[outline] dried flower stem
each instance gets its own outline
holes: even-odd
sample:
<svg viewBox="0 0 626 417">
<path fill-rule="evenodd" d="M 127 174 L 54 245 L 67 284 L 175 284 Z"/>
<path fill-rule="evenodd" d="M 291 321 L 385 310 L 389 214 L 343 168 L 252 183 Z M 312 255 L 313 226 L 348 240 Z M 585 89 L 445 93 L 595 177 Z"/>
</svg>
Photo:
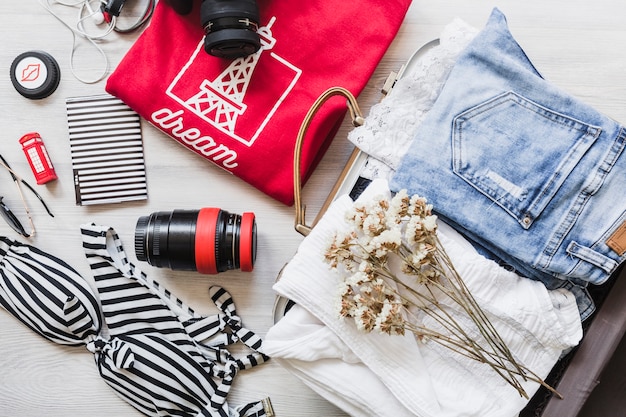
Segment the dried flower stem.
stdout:
<svg viewBox="0 0 626 417">
<path fill-rule="evenodd" d="M 490 365 L 497 373 L 518 390 L 521 395 L 528 399 L 528 395 L 513 374 L 527 378 L 528 372 L 515 362 L 512 355 L 491 324 L 484 315 L 478 317 L 472 308 L 476 306 L 467 304 L 465 299 L 461 299 L 456 292 L 436 281 L 424 285 L 427 295 L 415 290 L 389 271 L 381 269 L 379 273 L 405 289 L 420 301 L 415 301 L 403 296 L 399 296 L 405 305 L 415 306 L 432 318 L 453 336 L 447 336 L 422 326 L 418 326 L 407 320 L 404 324 L 404 328 L 412 332 L 423 340 L 427 338 L 464 356 Z M 463 328 L 446 309 L 442 308 L 433 291 L 432 286 L 441 291 L 461 306 L 477 325 L 477 327 L 494 352 L 483 349 L 477 342 L 465 332 Z M 464 290 L 467 296 L 472 296 L 464 285 L 455 287 L 455 290 Z M 511 370 L 507 363 L 513 364 L 515 369 Z M 543 383 L 541 379 L 531 378 L 539 383 Z M 504 352 L 505 356 L 494 353 L 499 351 Z M 369 259 L 375 263 L 375 259 Z M 430 305 L 437 307 L 433 309 Z"/>
<path fill-rule="evenodd" d="M 340 316 L 353 318 L 358 328 L 364 331 L 377 331 L 389 334 L 403 334 L 409 330 L 421 341 L 431 340 L 465 357 L 487 364 L 524 397 L 529 398 L 518 378 L 535 381 L 559 396 L 557 392 L 534 373 L 518 362 L 461 278 L 436 234 L 436 216 L 432 215 L 432 207 L 422 198 L 416 196 L 409 198 L 405 191 L 400 191 L 390 202 L 382 198 L 368 205 L 356 205 L 346 217 L 354 228 L 348 233 L 335 236 L 324 256 L 334 269 L 342 267 L 348 273 L 341 287 Z M 471 321 L 486 346 L 482 346 L 459 322 L 446 306 L 450 301 L 461 309 Z M 429 317 L 443 329 L 443 333 L 420 324 L 421 320 L 414 311 Z M 391 270 L 390 260 L 392 256 L 401 260 L 403 277 Z M 407 284 L 407 277 L 415 277 L 415 282 Z"/>
</svg>

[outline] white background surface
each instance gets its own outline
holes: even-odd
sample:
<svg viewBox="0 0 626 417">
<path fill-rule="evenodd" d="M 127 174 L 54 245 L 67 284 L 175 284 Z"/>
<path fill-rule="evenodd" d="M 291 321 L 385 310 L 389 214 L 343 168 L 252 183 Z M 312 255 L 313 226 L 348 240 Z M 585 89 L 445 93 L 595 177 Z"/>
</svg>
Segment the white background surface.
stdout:
<svg viewBox="0 0 626 417">
<path fill-rule="evenodd" d="M 86 277 L 92 279 L 82 251 L 79 226 L 87 221 L 113 226 L 122 238 L 130 258 L 134 261 L 133 234 L 137 218 L 155 211 L 214 206 L 238 213 L 253 211 L 257 216 L 259 241 L 256 266 L 252 273 L 228 272 L 215 276 L 156 269 L 142 263 L 143 269 L 200 312 L 213 312 L 207 289 L 212 284 L 222 285 L 231 292 L 245 325 L 263 336 L 272 324 L 272 308 L 275 297 L 271 287 L 280 269 L 295 251 L 302 238 L 293 228 L 293 208 L 282 205 L 180 146 L 147 123 L 142 122 L 149 195 L 149 201 L 114 205 L 80 207 L 75 205 L 64 100 L 68 97 L 103 93 L 104 81 L 91 85 L 81 83 L 72 76 L 69 66 L 72 34 L 34 0 L 0 2 L 0 29 L 4 43 L 0 53 L 0 110 L 2 125 L 0 152 L 30 183 L 35 183 L 18 142 L 23 133 L 37 131 L 42 135 L 59 177 L 58 181 L 38 188 L 56 216 L 51 219 L 32 195 L 27 194 L 37 229 L 37 236 L 28 242 L 65 260 Z M 616 0 L 490 1 L 432 1 L 415 0 L 398 35 L 359 100 L 364 112 L 380 98 L 379 91 L 388 73 L 399 68 L 419 46 L 436 37 L 447 23 L 457 16 L 479 29 L 484 24 L 493 6 L 499 7 L 506 14 L 512 32 L 544 77 L 619 121 L 626 122 L 626 3 Z M 81 347 L 58 346 L 33 333 L 5 311 L 0 309 L 0 416 L 137 416 L 142 415 L 116 396 L 99 376 L 91 354 Z M 294 377 L 271 362 L 239 375 L 228 401 L 233 405 L 270 396 L 278 417 L 316 416 L 344 416 L 342 412 L 312 392 Z M 61 84 L 53 95 L 41 101 L 30 101 L 19 95 L 10 84 L 9 71 L 12 60 L 23 51 L 43 49 L 59 60 L 62 76 Z M 305 188 L 305 198 L 310 218 L 315 214 L 345 162 L 352 148 L 345 138 L 350 126 L 345 122 L 332 147 Z M 138 35 L 111 34 L 102 44 L 113 69 Z M 81 40 L 75 56 L 76 65 L 85 76 L 95 76 L 100 68 L 100 58 Z M 20 199 L 8 173 L 0 171 L 0 193 L 23 221 Z M 56 5 L 55 9 L 66 22 L 74 23 L 76 11 Z M 4 222 L 0 222 L 0 234 L 22 240 Z"/>
</svg>

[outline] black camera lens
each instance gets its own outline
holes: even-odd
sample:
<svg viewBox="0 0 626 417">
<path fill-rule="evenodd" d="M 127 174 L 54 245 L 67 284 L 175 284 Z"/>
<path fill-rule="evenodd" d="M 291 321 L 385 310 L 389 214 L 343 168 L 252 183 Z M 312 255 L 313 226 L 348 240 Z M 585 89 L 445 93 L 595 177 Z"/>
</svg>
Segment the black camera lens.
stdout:
<svg viewBox="0 0 626 417">
<path fill-rule="evenodd" d="M 258 51 L 261 45 L 260 37 L 257 31 L 259 24 L 259 11 L 255 0 L 203 0 L 201 6 L 201 23 L 205 32 L 205 41 L 204 48 L 207 53 L 219 57 L 232 59 L 250 55 Z"/>
<path fill-rule="evenodd" d="M 138 260 L 147 261 L 150 265 L 158 267 L 167 267 L 174 270 L 195 270 L 204 274 L 212 274 L 237 269 L 248 272 L 252 270 L 256 256 L 256 221 L 253 213 L 233 214 L 217 208 L 203 208 L 199 210 L 176 210 L 169 212 L 156 212 L 138 219 L 135 231 L 135 252 Z"/>
</svg>

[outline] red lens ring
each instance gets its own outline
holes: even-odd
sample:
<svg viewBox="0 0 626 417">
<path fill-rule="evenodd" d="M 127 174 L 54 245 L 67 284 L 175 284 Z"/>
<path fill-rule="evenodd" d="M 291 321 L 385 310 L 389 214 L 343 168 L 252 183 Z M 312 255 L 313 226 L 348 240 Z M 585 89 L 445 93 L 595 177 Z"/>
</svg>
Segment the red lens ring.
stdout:
<svg viewBox="0 0 626 417">
<path fill-rule="evenodd" d="M 196 226 L 195 239 L 195 258 L 196 268 L 199 273 L 206 274 L 218 274 L 215 254 L 216 244 L 216 228 L 218 217 L 220 212 L 220 208 L 203 208 L 199 210 Z"/>
<path fill-rule="evenodd" d="M 254 256 L 253 252 L 254 248 L 253 242 L 254 236 L 254 231 L 255 217 L 254 213 L 246 212 L 242 214 L 240 230 L 240 269 L 244 272 L 251 272 L 253 269 L 253 262 Z"/>
</svg>

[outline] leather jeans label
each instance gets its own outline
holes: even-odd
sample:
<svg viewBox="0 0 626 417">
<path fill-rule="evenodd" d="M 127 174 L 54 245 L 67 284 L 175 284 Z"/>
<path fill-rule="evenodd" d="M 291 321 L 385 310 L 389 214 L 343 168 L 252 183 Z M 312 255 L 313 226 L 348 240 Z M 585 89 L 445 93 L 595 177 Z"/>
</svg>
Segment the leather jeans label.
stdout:
<svg viewBox="0 0 626 417">
<path fill-rule="evenodd" d="M 626 221 L 621 224 L 621 226 L 607 239 L 606 243 L 610 248 L 620 256 L 624 255 L 626 252 Z"/>
</svg>

